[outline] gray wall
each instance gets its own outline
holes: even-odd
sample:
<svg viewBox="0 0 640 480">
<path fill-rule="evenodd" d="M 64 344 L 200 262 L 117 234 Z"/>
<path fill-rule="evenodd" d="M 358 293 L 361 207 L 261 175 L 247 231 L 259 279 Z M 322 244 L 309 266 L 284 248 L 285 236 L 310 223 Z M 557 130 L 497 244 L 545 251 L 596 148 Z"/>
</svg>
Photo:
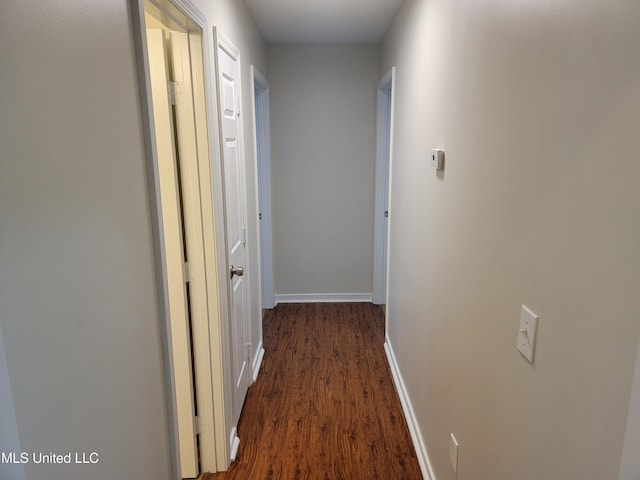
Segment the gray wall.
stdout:
<svg viewBox="0 0 640 480">
<path fill-rule="evenodd" d="M 372 282 L 375 120 L 378 49 L 377 45 L 297 45 L 276 44 L 268 46 L 271 122 L 274 270 L 276 295 L 372 293 Z"/>
<path fill-rule="evenodd" d="M 95 465 L 24 465 L 27 480 L 51 480 L 132 478 L 170 479 L 171 473 L 167 412 L 153 256 L 151 217 L 147 188 L 141 116 L 130 14 L 126 0 L 31 2 L 13 0 L 1 2 L 0 19 L 0 195 L 0 323 L 21 451 L 49 453 L 98 452 L 100 462 Z M 0 375 L 3 393 L 7 391 L 6 376 Z"/>
<path fill-rule="evenodd" d="M 458 480 L 618 479 L 640 329 L 637 301 L 640 278 L 640 221 L 637 183 L 640 176 L 640 55 L 639 2 L 560 1 L 536 2 L 409 0 L 401 9 L 383 43 L 381 72 L 397 65 L 395 137 L 391 207 L 389 336 L 438 480 L 454 479 L 448 460 L 448 437 L 453 431 L 461 445 Z M 534 367 L 515 350 L 520 308 L 524 303 L 540 316 Z M 437 176 L 426 158 L 434 146 L 446 150 L 444 175 Z"/>
</svg>

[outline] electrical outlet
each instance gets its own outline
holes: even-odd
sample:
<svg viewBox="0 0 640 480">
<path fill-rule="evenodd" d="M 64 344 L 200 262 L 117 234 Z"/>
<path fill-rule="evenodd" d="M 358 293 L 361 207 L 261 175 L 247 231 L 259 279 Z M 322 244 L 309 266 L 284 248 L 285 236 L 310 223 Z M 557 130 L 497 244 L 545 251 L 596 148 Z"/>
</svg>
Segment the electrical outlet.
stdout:
<svg viewBox="0 0 640 480">
<path fill-rule="evenodd" d="M 438 170 L 442 170 L 444 167 L 444 151 L 440 149 L 431 149 L 431 157 L 430 162 L 433 169 Z"/>
<path fill-rule="evenodd" d="M 449 457 L 450 463 L 454 473 L 457 477 L 458 463 L 458 457 L 459 445 L 456 439 L 452 433 L 450 434 Z"/>
</svg>

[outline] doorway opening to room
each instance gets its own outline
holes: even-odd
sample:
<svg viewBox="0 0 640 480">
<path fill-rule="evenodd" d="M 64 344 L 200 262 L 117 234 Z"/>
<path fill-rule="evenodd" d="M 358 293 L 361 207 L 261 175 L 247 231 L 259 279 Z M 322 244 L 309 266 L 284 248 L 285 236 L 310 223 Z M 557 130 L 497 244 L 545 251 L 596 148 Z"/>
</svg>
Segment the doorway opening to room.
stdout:
<svg viewBox="0 0 640 480">
<path fill-rule="evenodd" d="M 228 463 L 224 382 L 226 359 L 222 345 L 226 327 L 221 320 L 225 315 L 227 279 L 225 270 L 218 267 L 225 264 L 224 252 L 218 253 L 217 244 L 225 244 L 213 222 L 224 217 L 217 187 L 214 191 L 210 145 L 211 131 L 207 98 L 208 81 L 207 46 L 204 35 L 206 20 L 188 1 L 162 2 L 139 0 L 134 12 L 139 44 L 143 109 L 150 161 L 148 165 L 151 201 L 156 214 L 156 262 L 158 270 L 159 306 L 166 325 L 165 341 L 168 378 L 167 396 L 172 414 L 171 420 L 175 475 L 183 479 L 197 478 L 201 473 L 227 469 Z"/>
<path fill-rule="evenodd" d="M 261 303 L 262 310 L 274 308 L 275 304 L 273 269 L 272 222 L 271 185 L 270 124 L 269 99 L 269 84 L 267 80 L 255 66 L 251 65 L 250 71 L 253 88 L 252 93 L 255 163 L 257 173 L 258 223 L 260 242 L 259 252 Z"/>
<path fill-rule="evenodd" d="M 389 203 L 391 174 L 391 161 L 393 138 L 393 115 L 395 67 L 392 67 L 381 79 L 378 84 L 377 95 L 376 146 L 375 177 L 374 236 L 373 289 L 373 304 L 380 304 L 386 312 L 387 294 L 387 278 L 389 225 L 390 221 L 389 216 L 390 208 Z"/>
</svg>

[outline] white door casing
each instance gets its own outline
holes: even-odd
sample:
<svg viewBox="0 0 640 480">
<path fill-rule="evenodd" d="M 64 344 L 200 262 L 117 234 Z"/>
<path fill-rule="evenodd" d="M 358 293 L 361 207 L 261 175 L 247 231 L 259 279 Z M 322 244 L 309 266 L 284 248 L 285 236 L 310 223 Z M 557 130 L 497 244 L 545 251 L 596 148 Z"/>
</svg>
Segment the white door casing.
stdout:
<svg viewBox="0 0 640 480">
<path fill-rule="evenodd" d="M 272 220 L 271 191 L 270 138 L 269 97 L 269 85 L 267 80 L 252 64 L 250 70 L 253 87 L 252 94 L 254 144 L 258 199 L 258 229 L 260 236 L 260 245 L 259 254 L 261 298 L 262 309 L 272 309 L 275 304 L 273 273 Z"/>
<path fill-rule="evenodd" d="M 246 250 L 246 217 L 244 151 L 242 140 L 240 54 L 237 48 L 220 32 L 216 30 L 216 49 L 219 109 L 225 206 L 226 244 L 230 284 L 230 308 L 229 312 L 232 373 L 233 382 L 232 389 L 232 425 L 237 425 L 251 377 L 249 362 L 251 345 L 247 323 L 248 307 L 248 284 L 246 280 L 247 255 Z M 232 431 L 230 458 L 234 458 L 238 440 Z"/>
<path fill-rule="evenodd" d="M 188 35 L 191 70 L 192 101 L 198 157 L 194 183 L 199 184 L 200 198 L 199 214 L 184 212 L 187 256 L 194 264 L 195 274 L 188 285 L 192 305 L 196 296 L 195 287 L 201 288 L 203 304 L 192 310 L 192 344 L 198 412 L 199 463 L 202 471 L 216 472 L 226 470 L 230 461 L 230 444 L 228 440 L 232 431 L 232 384 L 228 290 L 230 286 L 225 248 L 225 221 L 222 164 L 217 146 L 220 132 L 217 104 L 215 57 L 215 33 L 211 44 L 202 37 L 204 32 L 211 32 L 206 18 L 190 0 L 170 0 L 159 5 L 155 0 L 133 0 L 132 7 L 135 46 L 140 59 L 138 80 L 143 102 L 143 123 L 147 156 L 147 172 L 150 183 L 150 199 L 154 213 L 154 256 L 157 270 L 156 279 L 159 296 L 159 306 L 164 327 L 162 333 L 167 377 L 166 392 L 168 404 L 170 408 L 172 478 L 182 478 L 187 475 L 181 473 L 180 446 L 177 396 L 185 391 L 176 384 L 173 338 L 169 302 L 170 295 L 167 274 L 167 247 L 164 239 L 160 173 L 156 137 L 165 140 L 171 135 L 158 135 L 156 131 L 146 28 L 160 28 L 167 32 L 179 31 Z M 202 236 L 201 255 L 195 255 L 190 251 L 189 217 L 197 223 Z M 179 107 L 176 112 L 176 130 L 179 137 L 181 128 Z M 199 318 L 193 314 L 197 309 L 204 314 Z M 183 176 L 187 169 L 180 165 Z"/>
<path fill-rule="evenodd" d="M 155 135 L 157 150 L 162 216 L 162 229 L 164 241 L 171 338 L 173 374 L 176 399 L 180 469 L 182 478 L 194 478 L 198 476 L 198 456 L 196 435 L 191 343 L 185 270 L 183 235 L 178 179 L 172 108 L 169 99 L 169 74 L 165 33 L 159 29 L 148 29 L 147 40 L 154 117 Z"/>
<path fill-rule="evenodd" d="M 387 265 L 389 214 L 390 169 L 392 153 L 393 127 L 393 107 L 395 67 L 392 67 L 379 81 L 377 93 L 377 121 L 376 144 L 375 188 L 374 227 L 373 304 L 386 304 L 387 288 Z"/>
</svg>

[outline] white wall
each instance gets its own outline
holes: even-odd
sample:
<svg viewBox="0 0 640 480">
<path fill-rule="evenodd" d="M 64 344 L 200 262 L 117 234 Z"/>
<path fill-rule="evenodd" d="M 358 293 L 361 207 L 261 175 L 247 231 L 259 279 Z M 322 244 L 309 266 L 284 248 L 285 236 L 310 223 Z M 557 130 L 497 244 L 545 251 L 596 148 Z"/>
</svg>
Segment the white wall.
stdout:
<svg viewBox="0 0 640 480">
<path fill-rule="evenodd" d="M 275 44 L 268 47 L 271 113 L 274 282 L 276 295 L 371 293 L 372 288 L 375 119 L 378 54 L 378 45 L 297 45 Z"/>
<path fill-rule="evenodd" d="M 21 449 L 26 452 L 98 452 L 100 462 L 94 465 L 24 465 L 27 480 L 111 479 L 116 471 L 119 478 L 169 479 L 172 471 L 160 330 L 141 116 L 129 6 L 125 0 L 63 0 L 55 2 L 10 0 L 0 6 L 0 85 L 0 259 L 0 321 Z"/>
<path fill-rule="evenodd" d="M 640 329 L 637 300 L 640 277 L 640 219 L 637 194 L 640 110 L 639 2 L 561 1 L 551 2 L 484 0 L 409 0 L 401 9 L 383 43 L 381 71 L 397 65 L 395 130 L 391 206 L 389 335 L 437 480 L 454 479 L 448 460 L 448 438 L 451 431 L 461 443 L 458 480 L 617 479 L 621 456 Z M 524 303 L 540 316 L 534 367 L 515 350 L 520 307 Z M 434 146 L 446 149 L 445 171 L 439 177 L 429 166 L 427 154 Z"/>
<path fill-rule="evenodd" d="M 258 216 L 256 189 L 256 167 L 254 157 L 251 107 L 251 83 L 249 67 L 253 63 L 265 76 L 267 69 L 267 58 L 266 45 L 243 1 L 232 0 L 191 0 L 206 18 L 210 27 L 217 27 L 240 51 L 241 56 L 242 106 L 242 113 L 247 182 L 247 208 L 249 264 L 245 267 L 250 289 L 250 320 L 252 351 L 252 361 L 256 356 L 262 340 L 262 323 L 260 291 L 260 274 L 258 257 L 259 247 L 259 233 L 257 228 Z M 211 55 L 211 66 L 215 65 L 214 35 L 210 31 L 205 33 L 205 38 L 209 43 L 209 51 Z M 219 151 L 212 152 L 213 161 L 219 161 Z M 219 149 L 218 144 L 212 144 L 212 149 Z M 212 105 L 216 112 L 218 105 Z M 215 84 L 211 92 L 215 92 Z"/>
</svg>

